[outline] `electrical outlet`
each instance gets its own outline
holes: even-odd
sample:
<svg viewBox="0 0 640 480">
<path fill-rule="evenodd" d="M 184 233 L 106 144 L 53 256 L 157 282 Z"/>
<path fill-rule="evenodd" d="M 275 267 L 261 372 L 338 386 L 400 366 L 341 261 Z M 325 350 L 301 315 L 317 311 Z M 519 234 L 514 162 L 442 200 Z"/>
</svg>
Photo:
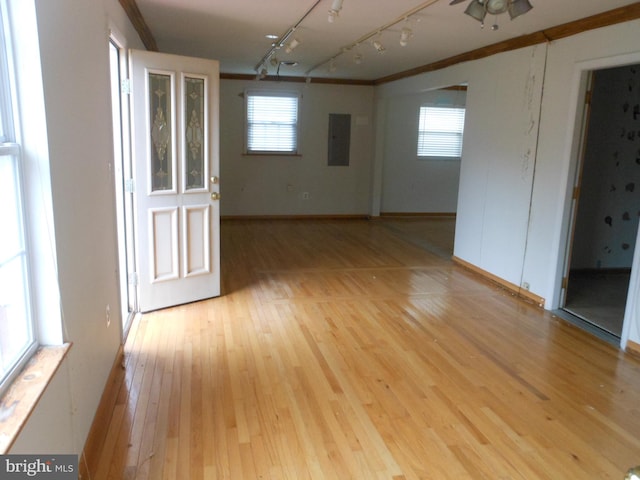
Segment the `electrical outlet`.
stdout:
<svg viewBox="0 0 640 480">
<path fill-rule="evenodd" d="M 527 282 L 523 282 L 522 284 L 522 288 L 527 291 L 529 291 L 530 287 L 530 284 Z"/>
<path fill-rule="evenodd" d="M 302 195 L 302 199 L 304 200 L 308 200 L 310 197 L 309 192 L 303 192 Z"/>
</svg>

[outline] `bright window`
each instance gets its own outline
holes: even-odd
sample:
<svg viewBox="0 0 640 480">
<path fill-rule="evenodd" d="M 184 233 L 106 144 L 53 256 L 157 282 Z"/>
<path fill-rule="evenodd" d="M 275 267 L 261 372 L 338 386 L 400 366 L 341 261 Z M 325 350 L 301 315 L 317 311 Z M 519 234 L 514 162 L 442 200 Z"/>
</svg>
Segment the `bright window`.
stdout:
<svg viewBox="0 0 640 480">
<path fill-rule="evenodd" d="M 246 149 L 247 153 L 296 154 L 298 150 L 298 108 L 299 98 L 298 94 L 254 92 L 247 92 L 245 96 L 246 100 Z"/>
<path fill-rule="evenodd" d="M 457 107 L 441 107 L 421 106 L 420 111 L 417 152 L 418 157 L 441 158 L 460 158 L 461 156 L 465 113 L 465 109 Z"/>
<path fill-rule="evenodd" d="M 9 37 L 4 34 L 8 31 L 8 25 L 4 22 L 5 10 L 0 7 L 0 181 L 0 223 L 2 230 L 0 237 L 0 392 L 4 389 L 26 361 L 37 346 L 31 304 L 30 289 L 28 239 L 24 211 L 22 171 L 20 146 L 16 142 L 12 104 L 14 96 L 11 90 L 12 83 L 10 72 Z"/>
</svg>

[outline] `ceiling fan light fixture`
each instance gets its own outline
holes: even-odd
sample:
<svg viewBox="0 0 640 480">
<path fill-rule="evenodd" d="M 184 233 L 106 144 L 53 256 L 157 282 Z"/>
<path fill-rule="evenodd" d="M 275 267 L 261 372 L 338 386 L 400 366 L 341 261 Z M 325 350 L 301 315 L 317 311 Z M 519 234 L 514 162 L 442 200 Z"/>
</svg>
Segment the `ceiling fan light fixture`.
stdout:
<svg viewBox="0 0 640 480">
<path fill-rule="evenodd" d="M 484 18 L 486 17 L 487 11 L 486 7 L 483 3 L 478 0 L 471 0 L 473 1 L 469 4 L 464 13 L 479 21 L 480 22 L 484 22 Z"/>
<path fill-rule="evenodd" d="M 511 20 L 512 20 L 521 15 L 527 12 L 533 8 L 533 7 L 528 0 L 513 0 L 509 3 L 508 10 Z"/>
<path fill-rule="evenodd" d="M 496 15 L 501 14 L 506 12 L 511 2 L 507 0 L 486 0 L 486 9 L 488 13 L 492 15 Z"/>
</svg>

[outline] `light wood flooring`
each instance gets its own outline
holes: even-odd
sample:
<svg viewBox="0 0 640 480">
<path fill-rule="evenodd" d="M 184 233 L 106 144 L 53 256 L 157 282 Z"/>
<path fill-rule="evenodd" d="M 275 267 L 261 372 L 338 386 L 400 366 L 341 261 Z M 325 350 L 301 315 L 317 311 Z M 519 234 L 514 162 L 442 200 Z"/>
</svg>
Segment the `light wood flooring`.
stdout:
<svg viewBox="0 0 640 480">
<path fill-rule="evenodd" d="M 117 404 L 110 418 L 105 418 L 104 441 L 92 479 L 431 479 L 622 479 L 627 468 L 640 463 L 640 362 L 606 343 L 522 300 L 456 265 L 438 251 L 420 245 L 433 223 L 376 220 L 258 221 L 237 220 L 222 224 L 223 297 L 144 315 L 134 323 L 125 346 L 125 364 Z"/>
</svg>

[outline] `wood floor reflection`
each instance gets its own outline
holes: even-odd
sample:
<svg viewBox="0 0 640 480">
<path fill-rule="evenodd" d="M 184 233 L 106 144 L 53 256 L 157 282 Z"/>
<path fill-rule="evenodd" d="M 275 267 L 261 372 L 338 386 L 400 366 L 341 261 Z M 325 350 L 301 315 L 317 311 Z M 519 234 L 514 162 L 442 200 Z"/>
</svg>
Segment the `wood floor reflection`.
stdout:
<svg viewBox="0 0 640 480">
<path fill-rule="evenodd" d="M 125 349 L 125 370 L 116 407 L 109 420 L 94 479 L 138 478 L 143 479 L 418 479 L 622 479 L 626 470 L 640 461 L 640 363 L 607 344 L 498 288 L 441 256 L 442 246 L 430 250 L 423 236 L 434 224 L 398 226 L 384 221 L 347 220 L 281 221 L 233 220 L 222 224 L 223 297 L 144 315 L 133 324 Z"/>
</svg>

